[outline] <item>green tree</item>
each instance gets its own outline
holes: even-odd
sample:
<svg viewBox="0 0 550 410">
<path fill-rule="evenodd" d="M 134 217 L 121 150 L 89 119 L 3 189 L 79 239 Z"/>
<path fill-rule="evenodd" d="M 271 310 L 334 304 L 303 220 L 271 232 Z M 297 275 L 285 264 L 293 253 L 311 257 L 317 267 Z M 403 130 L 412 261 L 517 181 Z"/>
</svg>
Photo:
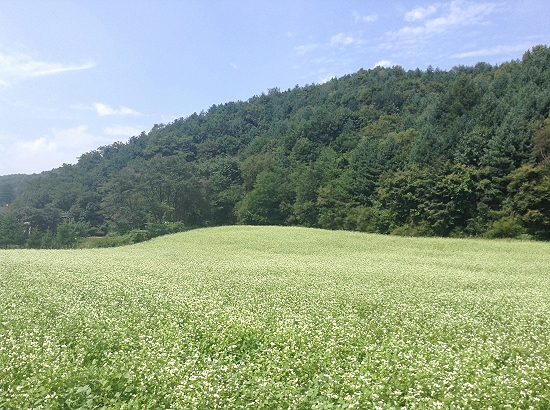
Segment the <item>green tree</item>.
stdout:
<svg viewBox="0 0 550 410">
<path fill-rule="evenodd" d="M 534 154 L 539 161 L 540 162 L 550 165 L 550 113 L 545 120 L 542 127 L 535 132 L 533 137 L 534 149 Z"/>
<path fill-rule="evenodd" d="M 429 235 L 448 236 L 451 232 L 461 231 L 465 229 L 469 220 L 475 212 L 476 202 L 475 170 L 465 166 L 445 163 L 435 166 L 422 168 L 414 166 L 407 170 L 385 174 L 381 181 L 381 185 L 377 192 L 380 203 L 382 209 L 389 210 L 392 217 L 392 228 L 399 228 L 405 226 L 411 227 L 418 235 Z M 414 232 L 408 229 L 407 234 Z"/>
<path fill-rule="evenodd" d="M 295 188 L 295 201 L 293 205 L 293 209 L 292 222 L 302 226 L 307 226 L 312 227 L 317 225 L 318 211 L 317 202 L 319 185 L 321 181 L 319 173 L 311 166 L 298 168 L 292 176 Z"/>
<path fill-rule="evenodd" d="M 26 228 L 24 224 L 19 220 L 14 212 L 9 212 L 4 214 L 0 221 L 0 246 L 6 247 L 13 246 L 21 246 L 25 243 Z"/>
<path fill-rule="evenodd" d="M 9 182 L 5 182 L 5 183 L 0 184 L 0 207 L 3 207 L 7 205 L 12 203 L 16 196 L 15 194 L 15 190 L 14 186 L 10 183 Z"/>
<path fill-rule="evenodd" d="M 0 176 L 0 201 L 11 201 L 9 209 L 23 225 L 27 246 L 52 246 L 62 216 L 77 222 L 89 222 L 92 234 L 122 233 L 175 223 L 191 227 L 239 223 L 270 224 L 294 224 L 328 228 L 429 235 L 482 235 L 491 230 L 512 231 L 513 222 L 538 239 L 545 237 L 547 206 L 545 201 L 547 178 L 550 171 L 550 126 L 548 114 L 550 98 L 550 48 L 538 45 L 518 59 L 495 67 L 481 63 L 473 67 L 458 66 L 448 71 L 437 69 L 406 71 L 400 67 L 364 70 L 319 85 L 297 86 L 286 91 L 274 89 L 246 100 L 211 106 L 208 110 L 159 125 L 126 141 L 111 144 L 82 155 L 77 164 L 64 166 L 36 177 Z"/>
<path fill-rule="evenodd" d="M 57 228 L 56 240 L 60 247 L 67 248 L 73 248 L 78 240 L 79 238 L 83 238 L 87 236 L 89 231 L 89 225 L 84 222 L 77 222 L 66 220 L 64 220 Z"/>
<path fill-rule="evenodd" d="M 263 225 L 280 225 L 285 223 L 292 213 L 293 192 L 290 188 L 287 178 L 281 171 L 277 172 L 263 171 L 258 175 L 254 189 L 245 196 L 238 206 L 237 210 L 239 221 L 244 224 Z"/>
<path fill-rule="evenodd" d="M 507 188 L 508 192 L 511 197 L 509 202 L 513 212 L 520 217 L 521 223 L 526 229 L 528 233 L 539 239 L 550 239 L 550 175 L 547 169 L 541 165 L 535 166 L 528 164 L 517 169 L 512 172 L 509 177 L 510 182 Z"/>
</svg>

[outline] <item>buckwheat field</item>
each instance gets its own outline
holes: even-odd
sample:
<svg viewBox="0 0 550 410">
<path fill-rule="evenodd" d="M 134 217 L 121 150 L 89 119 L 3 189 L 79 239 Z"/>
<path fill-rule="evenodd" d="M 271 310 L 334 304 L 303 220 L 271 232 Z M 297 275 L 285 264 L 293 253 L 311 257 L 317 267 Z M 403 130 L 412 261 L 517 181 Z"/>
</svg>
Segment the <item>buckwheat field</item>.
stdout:
<svg viewBox="0 0 550 410">
<path fill-rule="evenodd" d="M 550 409 L 550 243 L 395 237 L 297 228 L 239 226 L 194 230 L 122 248 L 60 251 L 0 250 L 0 409 L 472 409 Z"/>
</svg>

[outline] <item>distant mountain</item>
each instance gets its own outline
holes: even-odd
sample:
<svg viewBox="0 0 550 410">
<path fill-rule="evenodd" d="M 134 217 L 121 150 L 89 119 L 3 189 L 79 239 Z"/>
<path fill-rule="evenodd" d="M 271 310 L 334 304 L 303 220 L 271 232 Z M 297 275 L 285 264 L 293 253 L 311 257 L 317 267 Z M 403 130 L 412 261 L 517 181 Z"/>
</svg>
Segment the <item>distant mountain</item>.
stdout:
<svg viewBox="0 0 550 410">
<path fill-rule="evenodd" d="M 14 174 L 10 175 L 0 176 L 0 206 L 3 206 L 12 202 L 19 195 L 23 192 L 26 186 L 30 180 L 39 176 L 40 175 L 34 174 L 30 175 L 24 174 Z M 50 171 L 47 171 L 41 174 L 45 175 Z"/>
<path fill-rule="evenodd" d="M 191 227 L 236 224 L 294 225 L 408 235 L 526 237 L 550 240 L 550 49 L 546 46 L 536 46 L 519 59 L 495 66 L 480 62 L 472 67 L 458 66 L 448 71 L 434 69 L 405 71 L 402 67 L 366 69 L 320 85 L 308 85 L 282 91 L 276 88 L 243 102 L 228 102 L 165 125 L 159 124 L 124 143 L 112 144 L 82 155 L 76 165 L 66 165 L 47 174 L 23 180 L 26 186 L 3 216 L 0 229 L 26 232 L 17 241 L 5 234 L 0 240 L 5 246 L 55 246 L 60 225 L 77 235 L 121 234 L 175 224 Z"/>
</svg>

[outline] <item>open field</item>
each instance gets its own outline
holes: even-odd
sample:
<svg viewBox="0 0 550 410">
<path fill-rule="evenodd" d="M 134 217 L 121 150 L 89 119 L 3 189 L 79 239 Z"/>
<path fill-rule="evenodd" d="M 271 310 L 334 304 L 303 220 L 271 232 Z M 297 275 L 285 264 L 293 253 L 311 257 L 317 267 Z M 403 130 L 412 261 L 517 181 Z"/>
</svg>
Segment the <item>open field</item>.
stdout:
<svg viewBox="0 0 550 410">
<path fill-rule="evenodd" d="M 60 251 L 0 250 L 0 409 L 123 408 L 131 409 L 176 408 L 180 409 L 245 408 L 264 409 L 389 408 L 550 408 L 550 243 L 393 237 L 298 228 L 240 226 L 194 230 L 123 248 Z"/>
</svg>

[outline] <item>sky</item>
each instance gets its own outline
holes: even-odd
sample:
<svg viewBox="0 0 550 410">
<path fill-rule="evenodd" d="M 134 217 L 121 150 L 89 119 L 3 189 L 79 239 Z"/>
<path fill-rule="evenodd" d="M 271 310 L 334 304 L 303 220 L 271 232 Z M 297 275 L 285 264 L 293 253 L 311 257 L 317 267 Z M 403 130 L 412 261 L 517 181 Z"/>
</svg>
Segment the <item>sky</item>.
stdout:
<svg viewBox="0 0 550 410">
<path fill-rule="evenodd" d="M 318 84 L 359 70 L 400 65 L 406 70 L 425 69 L 429 66 L 446 70 L 458 65 L 472 66 L 481 61 L 495 65 L 522 57 L 523 53 L 538 44 L 550 45 L 550 3 L 546 0 L 443 1 L 339 0 L 107 0 L 0 0 L 0 175 L 37 173 L 77 162 L 79 155 L 148 131 L 156 124 L 164 124 L 230 101 L 243 101 L 277 87 L 282 91 L 299 86 Z"/>
</svg>

